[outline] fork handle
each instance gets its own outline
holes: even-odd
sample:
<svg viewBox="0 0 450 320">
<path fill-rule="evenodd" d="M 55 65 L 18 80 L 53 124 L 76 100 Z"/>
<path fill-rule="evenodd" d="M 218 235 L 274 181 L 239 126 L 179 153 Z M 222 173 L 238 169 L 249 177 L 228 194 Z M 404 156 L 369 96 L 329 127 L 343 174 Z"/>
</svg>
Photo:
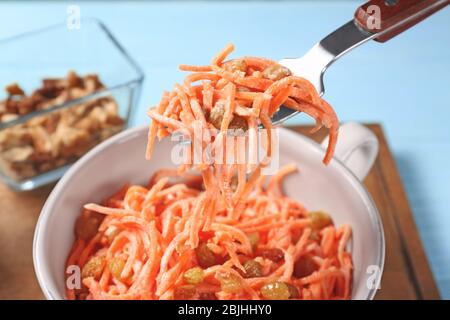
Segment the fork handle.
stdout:
<svg viewBox="0 0 450 320">
<path fill-rule="evenodd" d="M 385 42 L 389 40 L 418 23 L 439 10 L 450 4 L 450 0 L 371 0 L 358 8 L 355 13 L 355 21 L 361 28 L 371 33 L 380 34 L 374 40 L 381 42 Z"/>
</svg>

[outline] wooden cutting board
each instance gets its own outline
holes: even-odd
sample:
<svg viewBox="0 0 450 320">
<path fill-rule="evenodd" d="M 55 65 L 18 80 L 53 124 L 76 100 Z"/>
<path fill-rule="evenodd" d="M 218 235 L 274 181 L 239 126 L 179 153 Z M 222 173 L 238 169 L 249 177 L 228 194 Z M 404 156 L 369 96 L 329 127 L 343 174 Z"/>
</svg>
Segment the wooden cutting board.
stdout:
<svg viewBox="0 0 450 320">
<path fill-rule="evenodd" d="M 367 126 L 378 136 L 380 144 L 380 154 L 373 168 L 365 181 L 365 185 L 373 197 L 378 208 L 383 222 L 386 240 L 386 261 L 380 290 L 377 295 L 376 299 L 439 299 L 440 297 L 424 252 L 397 169 L 380 125 L 372 124 Z M 49 186 L 31 192 L 19 193 L 10 190 L 5 185 L 0 185 L 0 299 L 44 299 L 35 276 L 32 259 L 32 244 L 35 225 L 40 211 L 53 186 Z M 304 126 L 290 128 L 296 131 L 307 135 L 311 127 Z M 325 135 L 326 131 L 320 131 L 311 137 L 319 142 Z"/>
</svg>

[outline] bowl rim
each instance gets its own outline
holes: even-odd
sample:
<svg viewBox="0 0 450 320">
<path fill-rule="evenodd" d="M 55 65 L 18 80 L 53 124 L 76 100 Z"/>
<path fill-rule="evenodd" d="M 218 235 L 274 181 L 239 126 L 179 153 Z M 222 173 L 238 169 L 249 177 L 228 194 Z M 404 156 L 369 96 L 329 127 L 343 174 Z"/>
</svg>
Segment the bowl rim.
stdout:
<svg viewBox="0 0 450 320">
<path fill-rule="evenodd" d="M 148 125 L 143 125 L 127 129 L 97 145 L 75 162 L 59 181 L 51 192 L 40 212 L 38 220 L 35 228 L 32 247 L 33 253 L 33 260 L 34 270 L 39 284 L 46 298 L 50 300 L 59 300 L 48 287 L 46 283 L 47 276 L 43 274 L 40 261 L 43 257 L 43 251 L 37 246 L 42 242 L 44 235 L 42 231 L 47 224 L 52 215 L 50 210 L 53 206 L 59 195 L 71 178 L 87 163 L 99 153 L 119 142 L 123 142 L 139 136 L 147 131 Z M 338 170 L 345 176 L 361 197 L 366 198 L 362 200 L 368 207 L 371 221 L 375 222 L 374 226 L 380 240 L 378 244 L 377 265 L 380 269 L 380 282 L 383 274 L 385 262 L 385 238 L 383 224 L 378 210 L 372 197 L 361 181 L 337 158 L 333 156 L 333 161 L 330 165 L 337 166 Z M 323 153 L 324 151 L 318 143 L 303 135 L 282 127 L 277 128 L 285 134 L 302 140 L 317 151 Z M 376 295 L 378 288 L 374 287 L 369 290 L 365 300 L 372 300 Z"/>
</svg>

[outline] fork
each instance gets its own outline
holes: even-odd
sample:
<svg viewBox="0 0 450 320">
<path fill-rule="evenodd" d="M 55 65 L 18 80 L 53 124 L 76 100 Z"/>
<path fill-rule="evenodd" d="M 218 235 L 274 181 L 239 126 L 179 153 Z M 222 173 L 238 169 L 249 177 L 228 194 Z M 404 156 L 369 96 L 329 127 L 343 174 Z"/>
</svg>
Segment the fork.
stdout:
<svg viewBox="0 0 450 320">
<path fill-rule="evenodd" d="M 314 46 L 302 57 L 294 59 L 284 59 L 278 62 L 292 71 L 293 75 L 308 79 L 314 86 L 321 97 L 324 93 L 323 76 L 328 67 L 349 51 L 370 40 L 374 40 L 383 43 L 391 39 L 449 4 L 450 0 L 371 0 L 358 8 L 355 13 L 354 18 L 327 36 Z M 299 112 L 282 106 L 272 117 L 273 124 L 280 124 Z"/>
</svg>

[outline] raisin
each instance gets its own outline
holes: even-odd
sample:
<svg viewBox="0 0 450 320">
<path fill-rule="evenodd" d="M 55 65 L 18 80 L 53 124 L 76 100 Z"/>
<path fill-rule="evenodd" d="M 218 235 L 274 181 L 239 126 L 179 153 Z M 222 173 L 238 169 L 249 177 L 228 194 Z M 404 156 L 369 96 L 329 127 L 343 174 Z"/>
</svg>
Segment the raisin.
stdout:
<svg viewBox="0 0 450 320">
<path fill-rule="evenodd" d="M 183 277 L 187 284 L 198 284 L 202 282 L 203 280 L 204 274 L 202 269 L 198 267 L 194 267 L 194 268 L 189 269 L 184 273 Z"/>
<path fill-rule="evenodd" d="M 223 119 L 225 111 L 225 101 L 221 100 L 220 100 L 216 102 L 214 106 L 211 110 L 209 117 L 209 122 L 216 128 L 220 130 Z"/>
<path fill-rule="evenodd" d="M 209 117 L 209 121 L 216 129 L 220 129 L 221 127 L 225 112 L 225 100 L 218 100 L 215 104 L 210 113 Z M 248 125 L 247 120 L 243 117 L 237 115 L 233 115 L 233 117 L 229 125 L 229 129 L 238 130 L 236 129 L 241 129 L 245 131 L 248 130 Z"/>
<path fill-rule="evenodd" d="M 332 224 L 332 220 L 330 216 L 326 213 L 322 211 L 316 211 L 308 213 L 311 220 L 311 227 L 316 230 L 321 229 L 327 226 Z"/>
<path fill-rule="evenodd" d="M 229 70 L 233 72 L 238 71 L 242 72 L 246 72 L 247 70 L 247 64 L 245 60 L 241 59 L 235 59 L 225 63 L 225 67 Z"/>
<path fill-rule="evenodd" d="M 236 275 L 232 274 L 228 274 L 219 277 L 219 280 L 221 284 L 221 290 L 228 293 L 233 294 L 237 294 L 241 292 L 242 290 L 242 285 L 240 280 Z"/>
<path fill-rule="evenodd" d="M 300 296 L 299 291 L 297 287 L 289 283 L 284 283 L 287 285 L 289 292 L 289 299 L 299 299 Z"/>
<path fill-rule="evenodd" d="M 269 249 L 264 249 L 260 250 L 259 254 L 261 257 L 269 259 L 273 261 L 274 262 L 279 262 L 284 258 L 284 254 L 282 250 L 277 248 L 267 248 Z"/>
<path fill-rule="evenodd" d="M 183 285 L 175 288 L 174 293 L 174 299 L 177 300 L 186 300 L 191 299 L 195 296 L 196 292 L 196 290 L 195 286 L 191 285 Z"/>
<path fill-rule="evenodd" d="M 214 292 L 201 292 L 203 293 L 199 293 L 199 299 L 202 300 L 217 300 L 217 297 Z"/>
<path fill-rule="evenodd" d="M 248 260 L 243 265 L 245 270 L 244 277 L 246 278 L 250 278 L 261 277 L 262 275 L 262 267 L 260 263 L 254 260 Z"/>
<path fill-rule="evenodd" d="M 262 74 L 263 74 L 263 77 L 270 80 L 277 81 L 283 78 L 291 75 L 291 73 L 289 69 L 278 64 L 273 64 L 265 69 Z"/>
<path fill-rule="evenodd" d="M 121 275 L 126 263 L 125 259 L 118 257 L 113 257 L 108 263 L 108 269 L 109 269 L 111 273 L 116 279 L 121 280 Z"/>
<path fill-rule="evenodd" d="M 82 270 L 82 274 L 81 272 L 82 279 L 89 277 L 93 277 L 94 279 L 99 280 L 102 274 L 105 264 L 105 257 L 95 256 L 91 258 L 90 258 L 83 267 Z"/>
<path fill-rule="evenodd" d="M 233 117 L 229 125 L 229 128 L 235 130 L 242 129 L 240 130 L 247 131 L 248 129 L 248 124 L 246 118 L 238 115 L 233 115 Z"/>
<path fill-rule="evenodd" d="M 274 282 L 264 285 L 261 289 L 261 293 L 264 299 L 273 300 L 284 300 L 289 299 L 290 295 L 289 287 L 283 282 Z"/>
<path fill-rule="evenodd" d="M 207 268 L 213 266 L 217 264 L 217 260 L 215 254 L 207 247 L 206 243 L 201 243 L 196 249 L 195 251 L 198 263 L 202 268 Z"/>
<path fill-rule="evenodd" d="M 310 256 L 304 256 L 302 257 L 301 257 L 295 262 L 294 267 L 294 273 L 293 273 L 296 278 L 302 278 L 308 276 L 318 269 L 317 265 L 314 262 Z"/>
</svg>

